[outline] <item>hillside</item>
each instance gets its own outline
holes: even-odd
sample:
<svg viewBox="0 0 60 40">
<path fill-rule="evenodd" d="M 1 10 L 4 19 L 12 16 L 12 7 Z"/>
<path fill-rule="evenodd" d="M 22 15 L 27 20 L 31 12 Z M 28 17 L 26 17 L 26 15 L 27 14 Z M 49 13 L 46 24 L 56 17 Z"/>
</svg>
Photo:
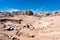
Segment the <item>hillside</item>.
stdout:
<svg viewBox="0 0 60 40">
<path fill-rule="evenodd" d="M 15 12 L 11 13 L 5 12 L 0 12 L 0 40 L 60 40 L 60 12 L 59 11 L 51 13 L 45 12 L 43 12 L 39 14 L 35 14 L 31 11 L 24 11 L 22 12 Z"/>
</svg>

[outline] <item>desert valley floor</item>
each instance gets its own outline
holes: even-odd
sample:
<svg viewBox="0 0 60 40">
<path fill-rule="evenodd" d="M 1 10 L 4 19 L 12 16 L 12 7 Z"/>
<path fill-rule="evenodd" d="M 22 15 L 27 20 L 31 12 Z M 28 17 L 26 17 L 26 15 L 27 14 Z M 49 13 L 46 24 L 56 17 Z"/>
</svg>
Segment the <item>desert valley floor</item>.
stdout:
<svg viewBox="0 0 60 40">
<path fill-rule="evenodd" d="M 20 15 L 16 16 L 16 15 L 13 17 L 0 17 L 0 40 L 60 40 L 60 16 L 53 16 L 43 17 L 43 18 L 32 16 L 24 15 Z"/>
</svg>

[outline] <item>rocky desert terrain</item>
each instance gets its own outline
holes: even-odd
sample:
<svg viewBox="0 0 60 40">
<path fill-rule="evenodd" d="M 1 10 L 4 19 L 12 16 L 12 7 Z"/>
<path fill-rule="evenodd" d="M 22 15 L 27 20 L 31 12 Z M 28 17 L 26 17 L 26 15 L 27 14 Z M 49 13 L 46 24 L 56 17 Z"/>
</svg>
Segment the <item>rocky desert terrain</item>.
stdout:
<svg viewBox="0 0 60 40">
<path fill-rule="evenodd" d="M 50 13 L 46 12 L 42 12 L 38 14 L 34 14 L 31 10 L 24 10 L 26 11 L 16 12 L 10 12 L 12 13 L 8 12 L 0 12 L 0 40 L 60 40 L 60 11 L 52 12 Z"/>
</svg>

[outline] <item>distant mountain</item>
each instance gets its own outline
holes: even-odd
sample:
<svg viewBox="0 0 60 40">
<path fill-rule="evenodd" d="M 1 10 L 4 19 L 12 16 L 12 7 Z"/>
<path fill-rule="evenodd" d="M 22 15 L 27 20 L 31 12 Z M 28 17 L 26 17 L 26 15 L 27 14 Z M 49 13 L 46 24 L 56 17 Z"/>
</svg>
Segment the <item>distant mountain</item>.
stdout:
<svg viewBox="0 0 60 40">
<path fill-rule="evenodd" d="M 26 15 L 39 17 L 43 17 L 52 16 L 56 16 L 60 15 L 60 11 L 57 11 L 53 12 L 55 11 L 48 13 L 50 12 L 44 12 L 36 13 L 36 14 L 32 12 L 34 11 L 28 10 L 23 10 L 25 11 L 20 11 L 8 12 L 0 12 L 0 17 L 6 17 L 6 16 L 10 17 L 8 16 L 13 17 L 15 15 Z"/>
</svg>

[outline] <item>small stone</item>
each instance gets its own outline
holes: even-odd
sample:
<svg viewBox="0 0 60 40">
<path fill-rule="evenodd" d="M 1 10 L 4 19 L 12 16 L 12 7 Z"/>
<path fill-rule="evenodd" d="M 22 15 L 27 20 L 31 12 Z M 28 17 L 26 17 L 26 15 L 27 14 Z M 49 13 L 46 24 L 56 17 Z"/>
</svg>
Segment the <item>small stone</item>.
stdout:
<svg viewBox="0 0 60 40">
<path fill-rule="evenodd" d="M 28 24 L 27 27 L 28 28 L 30 28 Z"/>
<path fill-rule="evenodd" d="M 15 29 L 11 27 L 8 29 L 6 30 L 11 31 Z"/>
<path fill-rule="evenodd" d="M 36 37 L 34 35 L 30 34 L 28 35 L 29 39 L 30 37 L 32 38 Z"/>
<path fill-rule="evenodd" d="M 12 40 L 20 40 L 18 38 L 14 37 L 13 36 Z"/>
</svg>

